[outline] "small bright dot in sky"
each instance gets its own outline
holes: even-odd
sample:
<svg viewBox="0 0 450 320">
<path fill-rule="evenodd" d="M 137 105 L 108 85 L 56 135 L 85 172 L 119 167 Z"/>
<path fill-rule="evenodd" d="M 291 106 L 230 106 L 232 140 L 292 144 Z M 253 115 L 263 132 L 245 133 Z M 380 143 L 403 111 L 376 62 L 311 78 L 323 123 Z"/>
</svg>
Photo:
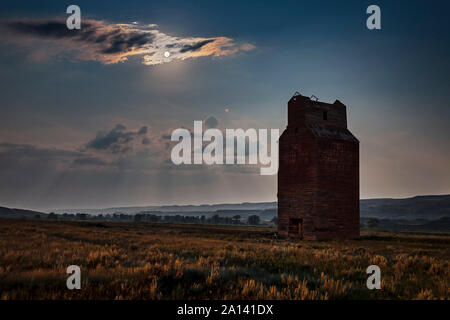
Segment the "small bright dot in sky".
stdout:
<svg viewBox="0 0 450 320">
<path fill-rule="evenodd" d="M 170 52 L 169 51 L 165 51 L 164 54 L 164 55 L 167 59 L 170 55 Z"/>
</svg>

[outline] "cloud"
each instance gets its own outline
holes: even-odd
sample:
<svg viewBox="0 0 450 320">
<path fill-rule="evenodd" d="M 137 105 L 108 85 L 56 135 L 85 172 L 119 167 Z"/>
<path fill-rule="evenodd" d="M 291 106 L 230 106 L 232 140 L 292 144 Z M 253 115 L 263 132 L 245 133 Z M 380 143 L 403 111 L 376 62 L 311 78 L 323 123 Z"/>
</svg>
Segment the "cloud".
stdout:
<svg viewBox="0 0 450 320">
<path fill-rule="evenodd" d="M 104 170 L 143 170 L 165 167 L 164 159 L 170 159 L 170 151 L 166 150 L 165 141 L 160 137 L 160 133 L 151 133 L 145 125 L 138 129 L 128 130 L 123 124 L 118 124 L 108 131 L 99 131 L 94 138 L 75 150 L 67 150 L 37 146 L 28 144 L 19 144 L 0 142 L 0 165 L 3 169 L 12 168 L 20 168 L 26 172 L 32 171 L 36 175 L 41 167 L 55 172 L 61 172 L 67 170 L 79 170 L 85 168 Z M 138 164 L 133 168 L 131 164 Z M 155 142 L 150 145 L 151 140 Z"/>
<path fill-rule="evenodd" d="M 79 148 L 81 150 L 83 157 L 73 162 L 77 165 L 110 165 L 114 166 L 120 170 L 125 168 L 130 169 L 123 164 L 130 163 L 124 159 L 146 158 L 152 167 L 163 162 L 164 159 L 170 158 L 170 150 L 167 150 L 166 141 L 160 132 L 151 132 L 147 126 L 142 126 L 138 129 L 128 130 L 123 124 L 118 124 L 109 131 L 98 131 L 95 137 Z M 142 161 L 140 161 L 139 166 L 134 169 L 137 170 L 142 167 L 148 167 L 148 165 L 142 166 Z M 170 141 L 170 134 L 168 138 Z"/>
<path fill-rule="evenodd" d="M 117 131 L 121 131 L 126 130 L 126 126 L 125 126 L 121 124 L 116 124 L 115 128 L 113 130 Z"/>
<path fill-rule="evenodd" d="M 182 53 L 183 53 L 191 51 L 197 51 L 199 50 L 206 45 L 213 42 L 215 40 L 211 39 L 209 39 L 207 40 L 199 41 L 199 42 L 192 44 L 185 45 L 178 51 Z"/>
<path fill-rule="evenodd" d="M 215 57 L 225 56 L 255 49 L 254 45 L 247 43 L 240 43 L 228 37 L 177 37 L 166 34 L 158 30 L 156 25 L 143 25 L 136 23 L 129 24 L 109 23 L 101 20 L 87 19 L 82 20 L 81 30 L 68 30 L 65 21 L 53 19 L 16 19 L 3 21 L 1 25 L 1 39 L 20 45 L 29 45 L 35 48 L 37 44 L 42 46 L 42 42 L 54 44 L 58 49 L 56 53 L 68 54 L 80 60 L 92 60 L 107 64 L 123 62 L 134 56 L 142 57 L 142 63 L 146 65 L 156 65 L 178 60 L 184 60 L 193 58 L 210 56 Z M 54 49 L 47 46 L 46 54 L 50 57 L 55 54 Z"/>
<path fill-rule="evenodd" d="M 104 150 L 111 149 L 113 153 L 119 153 L 122 149 L 121 145 L 125 145 L 133 140 L 133 137 L 138 133 L 131 131 L 125 131 L 126 127 L 118 123 L 115 128 L 108 132 L 101 131 L 97 133 L 96 137 L 87 144 L 87 148 L 100 150 Z"/>
<path fill-rule="evenodd" d="M 239 181 L 247 181 L 256 177 L 261 180 L 256 168 L 252 169 L 242 166 L 209 166 L 203 165 L 175 166 L 170 159 L 171 146 L 176 143 L 162 137 L 175 128 L 167 129 L 167 132 L 156 131 L 148 126 L 146 134 L 140 134 L 142 126 L 129 128 L 119 123 L 102 134 L 97 133 L 92 139 L 74 149 L 67 150 L 26 144 L 0 143 L 0 201 L 4 206 L 38 208 L 102 206 L 120 204 L 136 205 L 137 203 L 185 201 L 194 201 L 199 190 L 215 201 L 219 201 L 224 192 L 228 192 L 226 187 L 218 190 L 216 186 L 217 179 L 228 179 L 226 185 Z M 125 139 L 127 135 L 134 136 L 132 140 Z M 87 148 L 88 144 L 97 146 L 97 148 Z M 142 143 L 148 139 L 151 144 Z M 237 188 L 244 183 L 237 183 Z"/>
<path fill-rule="evenodd" d="M 138 132 L 139 135 L 146 134 L 148 131 L 148 127 L 146 126 L 144 126 L 140 128 Z"/>
<path fill-rule="evenodd" d="M 204 120 L 204 123 L 207 127 L 212 128 L 218 127 L 217 126 L 219 122 L 214 116 L 209 116 L 208 118 Z"/>
</svg>

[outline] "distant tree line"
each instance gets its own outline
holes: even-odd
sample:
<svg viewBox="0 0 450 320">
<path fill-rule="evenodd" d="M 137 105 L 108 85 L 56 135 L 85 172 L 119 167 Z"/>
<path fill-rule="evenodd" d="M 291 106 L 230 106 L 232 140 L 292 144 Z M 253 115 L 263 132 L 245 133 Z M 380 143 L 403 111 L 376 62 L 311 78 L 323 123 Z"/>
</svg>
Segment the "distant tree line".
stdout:
<svg viewBox="0 0 450 320">
<path fill-rule="evenodd" d="M 196 216 L 172 215 L 158 215 L 146 213 L 130 214 L 117 213 L 102 215 L 104 214 L 94 215 L 84 213 L 68 214 L 70 213 L 56 214 L 52 212 L 47 217 L 48 220 L 57 220 L 68 221 L 72 220 L 87 221 L 116 221 L 137 222 L 170 223 L 206 224 L 240 225 L 255 225 L 268 224 L 267 222 L 262 224 L 260 217 L 257 215 L 250 215 L 247 219 L 243 219 L 240 215 L 235 215 L 231 217 L 222 217 L 217 214 L 208 217 L 204 215 Z M 276 225 L 276 216 L 269 222 Z"/>
</svg>

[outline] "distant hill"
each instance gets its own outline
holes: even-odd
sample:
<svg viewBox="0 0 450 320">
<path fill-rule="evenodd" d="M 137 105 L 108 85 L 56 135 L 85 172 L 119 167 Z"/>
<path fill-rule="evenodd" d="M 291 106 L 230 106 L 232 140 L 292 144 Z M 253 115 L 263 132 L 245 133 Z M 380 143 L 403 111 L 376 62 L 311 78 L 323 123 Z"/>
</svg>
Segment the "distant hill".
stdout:
<svg viewBox="0 0 450 320">
<path fill-rule="evenodd" d="M 43 217 L 48 216 L 48 214 L 40 212 L 30 210 L 22 209 L 8 208 L 4 207 L 0 207 L 0 218 L 13 218 L 34 219 L 38 219 Z"/>
<path fill-rule="evenodd" d="M 380 230 L 401 231 L 426 231 L 441 232 L 450 233 L 450 217 L 444 217 L 439 219 L 434 220 L 418 219 L 414 220 L 396 219 L 381 219 L 365 218 L 361 218 L 361 229 L 376 229 Z"/>
<path fill-rule="evenodd" d="M 67 213 L 71 214 L 84 213 L 94 215 L 105 214 L 136 214 L 141 213 L 161 215 L 211 216 L 216 214 L 223 217 L 231 217 L 235 215 L 239 215 L 243 218 L 253 215 L 258 215 L 265 220 L 269 220 L 277 215 L 277 202 L 263 202 L 258 203 L 219 204 L 209 205 L 181 205 L 159 206 L 127 207 L 118 207 L 99 209 L 64 209 L 54 210 L 55 213 Z M 427 196 L 418 196 L 410 198 L 398 199 L 387 198 L 375 199 L 364 199 L 360 201 L 360 210 L 361 218 L 372 218 L 398 220 L 415 220 L 419 219 L 432 220 L 436 220 L 450 217 L 450 195 L 431 195 Z M 10 218 L 15 217 L 33 218 L 36 214 L 42 216 L 47 214 L 30 210 L 14 209 L 0 207 L 0 217 Z"/>
<path fill-rule="evenodd" d="M 175 205 L 153 206 L 129 207 L 116 207 L 96 209 L 60 209 L 52 210 L 56 213 L 69 213 L 73 214 L 77 213 L 100 214 L 112 214 L 116 213 L 131 214 L 135 214 L 144 212 L 146 213 L 169 214 L 180 214 L 182 213 L 190 215 L 201 213 L 214 213 L 219 210 L 256 210 L 277 209 L 277 202 L 262 202 L 260 203 L 248 203 L 226 204 L 214 204 L 210 205 L 206 204 L 200 205 Z"/>
<path fill-rule="evenodd" d="M 432 195 L 428 196 L 418 196 L 410 198 L 398 199 L 392 199 L 388 198 L 384 199 L 368 199 L 360 201 L 360 209 L 361 217 L 372 217 L 388 219 L 405 219 L 409 220 L 422 219 L 433 220 L 446 217 L 450 217 L 450 195 Z"/>
</svg>

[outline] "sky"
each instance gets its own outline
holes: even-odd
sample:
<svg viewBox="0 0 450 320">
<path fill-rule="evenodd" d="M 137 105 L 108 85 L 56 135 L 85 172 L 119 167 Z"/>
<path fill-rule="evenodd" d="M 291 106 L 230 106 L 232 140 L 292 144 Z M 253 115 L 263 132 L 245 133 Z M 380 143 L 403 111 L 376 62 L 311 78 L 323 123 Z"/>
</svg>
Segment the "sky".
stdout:
<svg viewBox="0 0 450 320">
<path fill-rule="evenodd" d="M 92 208 L 122 206 L 276 201 L 277 186 L 276 175 L 260 176 L 258 168 L 242 165 L 205 166 L 176 166 L 169 160 L 173 144 L 169 136 L 175 128 L 192 128 L 195 120 L 203 120 L 206 126 L 219 128 L 279 128 L 281 133 L 286 126 L 288 100 L 297 91 L 307 96 L 316 95 L 320 101 L 333 102 L 338 99 L 347 106 L 348 127 L 360 141 L 360 198 L 399 197 L 450 193 L 450 107 L 450 23 L 447 17 L 450 7 L 447 1 L 323 1 L 126 1 L 16 1 L 2 1 L 0 24 L 0 206 L 48 210 L 60 208 Z M 66 9 L 72 3 L 81 8 L 81 29 L 69 32 L 65 27 Z M 375 3 L 381 8 L 381 30 L 368 30 L 366 8 Z"/>
</svg>

